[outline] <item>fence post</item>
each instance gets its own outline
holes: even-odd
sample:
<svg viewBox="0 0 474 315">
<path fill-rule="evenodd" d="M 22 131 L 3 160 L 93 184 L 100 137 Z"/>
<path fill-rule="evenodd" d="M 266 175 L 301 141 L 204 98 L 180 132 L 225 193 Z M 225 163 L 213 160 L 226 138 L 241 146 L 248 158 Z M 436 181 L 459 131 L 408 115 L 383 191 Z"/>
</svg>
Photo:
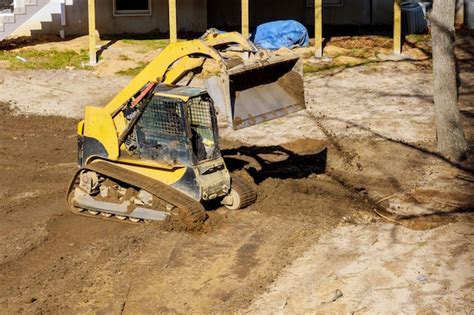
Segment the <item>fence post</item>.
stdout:
<svg viewBox="0 0 474 315">
<path fill-rule="evenodd" d="M 394 20 L 393 41 L 393 51 L 395 55 L 400 55 L 402 50 L 402 37 L 401 16 L 401 6 L 400 4 L 401 0 L 394 0 Z"/>
<path fill-rule="evenodd" d="M 89 35 L 89 53 L 90 65 L 96 65 L 97 63 L 96 42 L 96 27 L 95 6 L 95 0 L 88 0 L 88 13 Z"/>
<path fill-rule="evenodd" d="M 241 15 L 242 22 L 241 20 L 242 26 L 242 35 L 246 38 L 250 37 L 249 36 L 249 0 L 241 0 L 241 9 L 242 17 Z"/>
<path fill-rule="evenodd" d="M 172 43 L 176 43 L 177 41 L 177 21 L 176 4 L 176 0 L 169 0 L 169 22 L 170 38 L 170 42 Z"/>
<path fill-rule="evenodd" d="M 314 0 L 315 14 L 315 55 L 317 58 L 321 58 L 323 54 L 322 39 L 322 30 L 323 26 L 322 15 L 322 0 Z"/>
</svg>

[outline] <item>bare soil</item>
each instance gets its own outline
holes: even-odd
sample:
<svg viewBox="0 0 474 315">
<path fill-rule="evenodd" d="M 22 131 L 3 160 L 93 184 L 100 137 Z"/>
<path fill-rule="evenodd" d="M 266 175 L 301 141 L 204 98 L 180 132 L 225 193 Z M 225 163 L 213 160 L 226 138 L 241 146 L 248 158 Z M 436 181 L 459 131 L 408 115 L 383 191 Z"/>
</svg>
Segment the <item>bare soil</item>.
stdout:
<svg viewBox="0 0 474 315">
<path fill-rule="evenodd" d="M 0 254 L 0 313 L 222 313 L 385 312 L 468 312 L 474 308 L 472 301 L 472 234 L 474 195 L 473 155 L 463 163 L 451 163 L 436 154 L 431 82 L 431 65 L 429 61 L 379 63 L 305 77 L 307 110 L 241 131 L 221 130 L 223 155 L 230 170 L 254 183 L 259 196 L 255 204 L 243 211 L 228 211 L 216 205 L 208 205 L 210 218 L 201 232 L 176 232 L 157 224 L 132 225 L 82 217 L 68 212 L 64 193 L 76 166 L 76 122 L 85 103 L 102 105 L 124 85 L 124 79 L 77 71 L 32 71 L 16 73 L 6 70 L 0 74 L 6 79 L 0 86 L 0 198 Z M 466 132 L 471 145 L 474 138 L 471 41 L 465 41 L 460 57 L 461 81 L 460 107 Z M 51 94 L 59 81 L 62 91 Z M 52 104 L 63 104 L 59 113 Z M 106 80 L 97 94 L 98 82 Z M 442 299 L 442 308 L 434 307 Z M 21 89 L 29 81 L 28 89 Z"/>
<path fill-rule="evenodd" d="M 1 276 L 4 280 L 0 285 L 2 312 L 84 312 L 88 310 L 119 312 L 122 308 L 131 313 L 157 310 L 180 312 L 194 311 L 202 312 L 239 310 L 256 294 L 263 292 L 265 288 L 287 264 L 300 255 L 322 233 L 328 231 L 345 217 L 354 216 L 368 208 L 364 199 L 356 198 L 341 185 L 322 173 L 325 160 L 320 153 L 321 143 L 309 141 L 292 144 L 279 148 L 240 149 L 238 142 L 225 144 L 229 167 L 242 173 L 243 160 L 253 158 L 249 155 L 261 152 L 271 158 L 279 149 L 291 155 L 290 159 L 306 159 L 306 163 L 322 164 L 311 173 L 301 165 L 280 164 L 279 169 L 286 171 L 285 178 L 269 178 L 275 175 L 276 168 L 252 173 L 258 180 L 259 201 L 246 211 L 230 212 L 221 208 L 210 212 L 211 218 L 205 231 L 200 233 L 169 232 L 160 225 L 130 225 L 80 217 L 68 212 L 65 200 L 65 190 L 75 168 L 75 130 L 76 120 L 52 116 L 16 115 L 2 105 L 0 131 L 2 135 L 1 156 L 2 180 L 0 190 L 3 202 L 0 207 L 3 219 L 0 225 L 0 237 L 2 241 Z M 235 149 L 241 152 L 239 158 L 231 158 Z M 297 155 L 298 149 L 304 149 L 305 157 Z M 144 294 L 148 296 L 147 301 L 140 299 Z"/>
</svg>

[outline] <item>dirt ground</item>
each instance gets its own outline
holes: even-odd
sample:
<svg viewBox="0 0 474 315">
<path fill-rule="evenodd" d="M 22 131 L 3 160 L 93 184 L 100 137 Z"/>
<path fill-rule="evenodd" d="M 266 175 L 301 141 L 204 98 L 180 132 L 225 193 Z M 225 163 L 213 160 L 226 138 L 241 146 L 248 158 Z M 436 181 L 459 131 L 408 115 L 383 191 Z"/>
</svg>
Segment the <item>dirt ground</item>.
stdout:
<svg viewBox="0 0 474 315">
<path fill-rule="evenodd" d="M 470 313 L 474 308 L 472 289 L 474 280 L 472 239 L 474 194 L 473 155 L 463 164 L 455 165 L 436 155 L 430 60 L 379 62 L 308 75 L 305 80 L 308 110 L 238 132 L 221 129 L 223 153 L 230 169 L 254 182 L 259 195 L 257 203 L 243 211 L 212 210 L 206 228 L 200 233 L 170 232 L 159 225 L 132 225 L 79 217 L 68 212 L 65 200 L 65 190 L 75 169 L 76 151 L 75 126 L 85 103 L 101 105 L 125 84 L 127 78 L 77 70 L 42 70 L 15 72 L 1 68 L 0 83 L 0 191 L 2 220 L 0 224 L 0 313 L 231 313 Z M 471 147 L 474 143 L 474 78 L 472 37 L 460 43 L 461 94 L 460 103 L 463 122 Z"/>
</svg>

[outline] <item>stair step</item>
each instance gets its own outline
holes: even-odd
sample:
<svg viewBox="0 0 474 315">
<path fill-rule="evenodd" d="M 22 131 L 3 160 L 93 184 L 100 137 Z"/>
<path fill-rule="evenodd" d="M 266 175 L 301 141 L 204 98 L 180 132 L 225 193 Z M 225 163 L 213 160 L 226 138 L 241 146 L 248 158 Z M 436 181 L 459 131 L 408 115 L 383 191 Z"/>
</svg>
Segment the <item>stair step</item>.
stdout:
<svg viewBox="0 0 474 315">
<path fill-rule="evenodd" d="M 16 15 L 8 13 L 10 14 L 3 14 L 1 15 L 3 24 L 10 23 L 15 23 L 15 16 Z"/>
<path fill-rule="evenodd" d="M 15 31 L 19 34 L 30 34 L 31 30 L 42 28 L 42 23 L 47 23 L 53 21 L 52 15 L 61 14 L 61 10 L 64 10 L 64 6 L 73 5 L 74 0 L 15 0 L 15 4 L 14 13 L 8 14 L 0 14 L 0 41 L 12 34 L 15 36 Z"/>
<path fill-rule="evenodd" d="M 15 7 L 14 9 L 14 13 L 15 15 L 26 14 L 26 7 L 24 6 L 20 7 Z"/>
</svg>

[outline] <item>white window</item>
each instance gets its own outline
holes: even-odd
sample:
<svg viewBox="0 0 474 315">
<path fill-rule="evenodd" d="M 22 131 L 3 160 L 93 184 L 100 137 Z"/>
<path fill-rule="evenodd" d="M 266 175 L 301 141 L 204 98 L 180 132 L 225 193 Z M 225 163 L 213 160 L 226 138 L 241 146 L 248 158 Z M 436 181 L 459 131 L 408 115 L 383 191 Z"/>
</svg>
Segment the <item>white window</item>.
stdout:
<svg viewBox="0 0 474 315">
<path fill-rule="evenodd" d="M 151 0 L 113 0 L 114 8 L 114 15 L 151 15 Z"/>
</svg>

